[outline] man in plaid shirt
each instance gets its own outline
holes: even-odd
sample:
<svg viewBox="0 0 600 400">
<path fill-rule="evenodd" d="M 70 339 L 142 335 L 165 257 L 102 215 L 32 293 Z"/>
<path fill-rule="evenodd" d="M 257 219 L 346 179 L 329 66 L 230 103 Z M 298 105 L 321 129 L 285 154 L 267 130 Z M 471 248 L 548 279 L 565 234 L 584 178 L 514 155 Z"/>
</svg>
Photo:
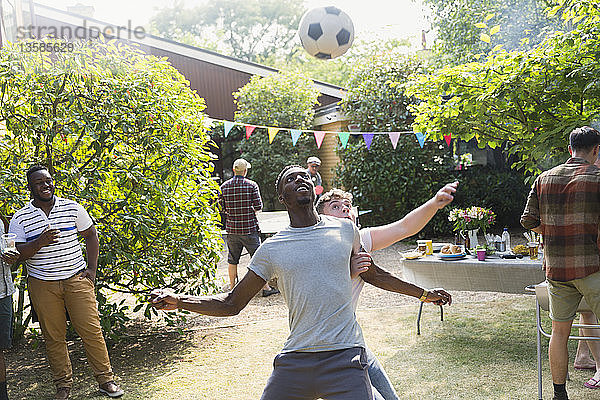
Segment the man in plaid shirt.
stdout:
<svg viewBox="0 0 600 400">
<path fill-rule="evenodd" d="M 547 277 L 550 303 L 550 316 L 552 320 L 552 334 L 549 346 L 550 365 L 554 386 L 554 400 L 568 399 L 565 387 L 568 363 L 567 342 L 579 303 L 583 295 L 596 315 L 600 315 L 600 259 L 599 236 L 600 206 L 600 169 L 594 165 L 599 153 L 600 132 L 590 127 L 585 126 L 573 130 L 570 135 L 570 144 L 568 148 L 571 156 L 565 163 L 543 173 L 537 178 L 530 191 L 526 207 L 521 218 L 522 226 L 535 232 L 542 234 L 544 242 L 544 265 Z M 597 363 L 597 371 L 593 378 L 584 384 L 587 388 L 600 389 L 600 343 L 588 340 L 588 344 Z M 593 336 L 593 331 L 589 331 L 585 336 Z"/>
<path fill-rule="evenodd" d="M 260 245 L 260 234 L 256 212 L 262 210 L 262 203 L 259 188 L 256 182 L 246 178 L 247 172 L 252 165 L 244 159 L 236 159 L 233 164 L 234 176 L 221 185 L 221 193 L 219 197 L 219 203 L 226 216 L 225 228 L 227 232 L 228 262 L 228 270 L 230 282 L 229 290 L 232 290 L 238 280 L 237 273 L 237 268 L 243 247 L 252 256 Z M 262 292 L 263 297 L 278 293 L 277 289 L 271 288 L 267 282 Z"/>
</svg>

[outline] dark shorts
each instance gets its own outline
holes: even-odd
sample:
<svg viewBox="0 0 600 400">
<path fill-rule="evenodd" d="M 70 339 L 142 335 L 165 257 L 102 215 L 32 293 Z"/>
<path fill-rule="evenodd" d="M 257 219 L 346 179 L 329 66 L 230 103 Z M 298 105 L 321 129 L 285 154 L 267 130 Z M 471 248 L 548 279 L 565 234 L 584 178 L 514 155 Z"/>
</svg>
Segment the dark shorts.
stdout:
<svg viewBox="0 0 600 400">
<path fill-rule="evenodd" d="M 250 234 L 245 235 L 231 234 L 227 234 L 228 259 L 228 263 L 236 265 L 239 264 L 240 257 L 242 252 L 243 248 L 246 248 L 251 257 L 260 245 L 260 236 L 258 232 L 255 232 Z"/>
<path fill-rule="evenodd" d="M 0 349 L 8 349 L 12 347 L 13 325 L 13 305 L 12 296 L 8 296 L 0 299 Z"/>
<path fill-rule="evenodd" d="M 310 353 L 308 352 L 294 352 L 277 354 L 274 361 L 274 369 L 260 400 L 311 400 L 321 398 L 329 400 L 373 400 L 370 380 L 367 371 L 367 358 L 365 349 L 358 347 L 348 349 Z"/>
</svg>

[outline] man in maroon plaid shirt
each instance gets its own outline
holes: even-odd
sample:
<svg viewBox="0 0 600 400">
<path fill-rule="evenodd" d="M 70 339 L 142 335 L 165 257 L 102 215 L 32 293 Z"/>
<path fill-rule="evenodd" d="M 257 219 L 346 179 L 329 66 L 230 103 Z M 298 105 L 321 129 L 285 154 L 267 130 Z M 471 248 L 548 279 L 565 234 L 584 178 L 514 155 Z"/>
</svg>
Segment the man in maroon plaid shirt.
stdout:
<svg viewBox="0 0 600 400">
<path fill-rule="evenodd" d="M 544 242 L 544 264 L 547 278 L 550 303 L 550 316 L 552 320 L 552 334 L 549 346 L 549 357 L 554 389 L 554 400 L 568 399 L 565 386 L 568 363 L 567 342 L 579 303 L 583 295 L 596 315 L 600 315 L 600 259 L 599 236 L 600 208 L 600 169 L 594 165 L 599 153 L 600 132 L 590 127 L 585 126 L 573 130 L 570 135 L 570 144 L 568 148 L 571 156 L 565 163 L 542 173 L 533 184 L 521 221 L 522 226 L 535 232 L 542 234 Z M 588 341 L 588 345 L 597 363 L 597 373 L 584 385 L 589 388 L 596 389 L 600 388 L 600 344 L 596 341 Z M 593 331 L 588 331 L 585 336 L 594 336 Z"/>
<path fill-rule="evenodd" d="M 238 280 L 237 273 L 237 268 L 243 247 L 252 256 L 260 245 L 260 234 L 256 212 L 262 210 L 262 203 L 259 188 L 256 182 L 246 178 L 247 172 L 252 165 L 244 159 L 236 159 L 233 164 L 234 176 L 221 185 L 221 193 L 219 197 L 219 203 L 226 216 L 226 223 L 228 255 L 228 271 L 230 282 L 229 290 L 232 290 Z M 262 292 L 263 297 L 278 293 L 277 289 L 271 288 L 267 282 Z"/>
</svg>

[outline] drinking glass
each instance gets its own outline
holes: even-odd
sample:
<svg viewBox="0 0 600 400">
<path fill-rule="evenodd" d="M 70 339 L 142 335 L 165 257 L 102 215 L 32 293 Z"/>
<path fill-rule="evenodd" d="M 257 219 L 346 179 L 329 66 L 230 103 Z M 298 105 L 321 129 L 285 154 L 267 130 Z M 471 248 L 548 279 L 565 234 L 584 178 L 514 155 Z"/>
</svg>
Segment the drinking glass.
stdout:
<svg viewBox="0 0 600 400">
<path fill-rule="evenodd" d="M 0 249 L 4 254 L 4 252 L 8 252 L 10 250 L 16 251 L 16 234 L 12 233 L 8 233 L 6 234 L 2 234 L 0 237 Z"/>
</svg>

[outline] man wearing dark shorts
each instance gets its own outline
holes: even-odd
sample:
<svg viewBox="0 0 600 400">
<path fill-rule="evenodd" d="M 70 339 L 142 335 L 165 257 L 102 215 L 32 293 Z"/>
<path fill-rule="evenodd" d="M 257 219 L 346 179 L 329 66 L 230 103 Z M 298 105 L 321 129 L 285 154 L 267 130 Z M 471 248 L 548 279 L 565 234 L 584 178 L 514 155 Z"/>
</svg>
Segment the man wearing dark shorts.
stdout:
<svg viewBox="0 0 600 400">
<path fill-rule="evenodd" d="M 234 176 L 221 185 L 221 192 L 219 196 L 219 203 L 226 216 L 225 228 L 227 232 L 228 262 L 228 272 L 230 281 L 229 290 L 232 290 L 237 282 L 237 268 L 243 248 L 245 247 L 251 257 L 260 245 L 260 235 L 256 213 L 263 208 L 258 185 L 246 177 L 251 164 L 243 159 L 236 159 L 233 164 Z M 271 288 L 267 282 L 262 293 L 263 297 L 278 293 L 277 289 Z"/>
<path fill-rule="evenodd" d="M 261 398 L 263 400 L 312 400 L 320 398 L 331 400 L 372 400 L 373 396 L 367 370 L 367 362 L 364 340 L 352 306 L 352 286 L 349 268 L 351 255 L 361 249 L 358 229 L 350 220 L 318 215 L 314 207 L 315 191 L 308 172 L 299 165 L 285 167 L 279 175 L 276 185 L 279 201 L 285 205 L 290 219 L 290 225 L 265 241 L 255 253 L 248 267 L 248 272 L 232 292 L 210 297 L 199 297 L 176 294 L 163 290 L 153 292 L 151 301 L 155 308 L 165 310 L 183 309 L 207 315 L 225 316 L 238 314 L 269 279 L 277 277 L 279 286 L 289 310 L 290 334 L 281 352 L 274 360 L 274 369 Z"/>
<path fill-rule="evenodd" d="M 12 280 L 11 270 L 10 266 L 17 262 L 20 255 L 16 249 L 0 249 L 2 251 L 0 259 L 0 351 L 0 400 L 8 400 L 7 390 L 6 367 L 4 355 L 4 351 L 12 347 L 13 323 L 13 307 L 12 296 L 15 290 Z M 3 218 L 0 221 L 0 236 L 6 232 L 8 227 Z"/>
</svg>

